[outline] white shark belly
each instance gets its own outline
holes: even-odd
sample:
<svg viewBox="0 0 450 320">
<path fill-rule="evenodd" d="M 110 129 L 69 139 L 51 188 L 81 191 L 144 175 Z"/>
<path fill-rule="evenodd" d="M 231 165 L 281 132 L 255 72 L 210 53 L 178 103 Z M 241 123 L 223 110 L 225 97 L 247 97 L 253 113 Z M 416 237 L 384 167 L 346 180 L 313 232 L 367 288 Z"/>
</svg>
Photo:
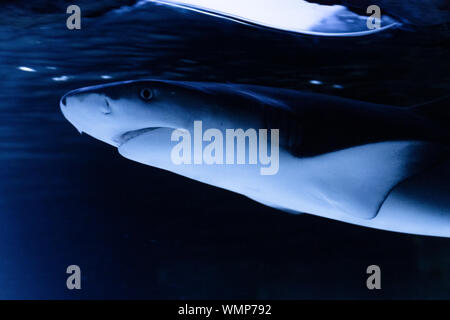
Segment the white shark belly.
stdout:
<svg viewBox="0 0 450 320">
<path fill-rule="evenodd" d="M 174 164 L 170 157 L 173 144 L 169 139 L 173 129 L 161 128 L 146 133 L 132 139 L 119 148 L 120 154 L 129 159 L 176 173 L 195 180 L 241 194 L 269 206 L 290 212 L 307 213 L 359 225 L 394 231 L 421 233 L 419 228 L 402 227 L 403 220 L 407 219 L 404 214 L 398 215 L 383 208 L 379 217 L 378 214 L 390 192 L 401 182 L 433 165 L 441 150 L 440 146 L 428 143 L 415 141 L 400 141 L 375 143 L 349 148 L 310 158 L 297 158 L 284 150 L 280 150 L 279 171 L 276 175 L 261 175 L 257 165 L 218 165 Z M 432 230 L 427 234 L 433 234 Z"/>
</svg>

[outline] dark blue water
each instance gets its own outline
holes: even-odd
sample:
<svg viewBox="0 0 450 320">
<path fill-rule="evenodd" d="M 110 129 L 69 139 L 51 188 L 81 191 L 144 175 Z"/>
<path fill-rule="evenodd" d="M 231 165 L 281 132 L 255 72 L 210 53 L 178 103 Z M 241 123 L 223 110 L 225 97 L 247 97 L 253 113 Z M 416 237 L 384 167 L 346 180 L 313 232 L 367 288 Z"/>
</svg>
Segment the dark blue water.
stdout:
<svg viewBox="0 0 450 320">
<path fill-rule="evenodd" d="M 76 131 L 59 112 L 59 99 L 67 91 L 84 86 L 115 81 L 144 78 L 248 83 L 313 91 L 386 104 L 406 106 L 427 101 L 447 93 L 450 86 L 448 29 L 443 26 L 418 30 L 395 30 L 365 38 L 341 39 L 308 37 L 258 29 L 182 10 L 151 4 L 121 7 L 134 1 L 114 1 L 80 2 L 82 13 L 82 30 L 72 32 L 66 28 L 66 2 L 14 2 L 2 4 L 0 45 L 0 298 L 150 298 L 154 299 L 233 298 L 450 298 L 450 240 L 393 233 L 363 228 L 307 215 L 294 216 L 257 204 L 243 197 L 124 159 L 111 147 Z M 381 265 L 383 290 L 374 292 L 365 289 L 366 267 L 371 264 Z M 82 270 L 82 291 L 66 290 L 66 266 L 78 264 Z"/>
</svg>

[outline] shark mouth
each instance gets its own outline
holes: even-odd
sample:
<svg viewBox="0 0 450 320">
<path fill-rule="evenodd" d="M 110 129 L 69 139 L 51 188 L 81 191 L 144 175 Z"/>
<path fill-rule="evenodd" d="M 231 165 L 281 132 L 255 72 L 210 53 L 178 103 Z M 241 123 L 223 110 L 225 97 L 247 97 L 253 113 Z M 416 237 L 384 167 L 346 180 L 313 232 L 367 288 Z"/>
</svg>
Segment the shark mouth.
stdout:
<svg viewBox="0 0 450 320">
<path fill-rule="evenodd" d="M 116 142 L 118 147 L 119 147 L 131 140 L 135 138 L 148 132 L 154 131 L 155 130 L 163 128 L 161 127 L 150 127 L 148 128 L 144 128 L 136 130 L 130 131 L 128 131 L 113 138 L 113 141 Z"/>
</svg>

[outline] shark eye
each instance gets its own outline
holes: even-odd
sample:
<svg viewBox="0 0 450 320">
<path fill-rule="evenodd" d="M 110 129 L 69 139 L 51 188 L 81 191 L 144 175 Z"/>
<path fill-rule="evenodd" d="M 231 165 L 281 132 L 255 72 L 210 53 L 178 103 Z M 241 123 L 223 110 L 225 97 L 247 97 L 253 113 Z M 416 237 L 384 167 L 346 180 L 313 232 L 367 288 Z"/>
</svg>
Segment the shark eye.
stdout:
<svg viewBox="0 0 450 320">
<path fill-rule="evenodd" d="M 153 95 L 152 91 L 148 88 L 145 88 L 141 90 L 140 95 L 143 100 L 148 101 L 152 99 Z"/>
</svg>

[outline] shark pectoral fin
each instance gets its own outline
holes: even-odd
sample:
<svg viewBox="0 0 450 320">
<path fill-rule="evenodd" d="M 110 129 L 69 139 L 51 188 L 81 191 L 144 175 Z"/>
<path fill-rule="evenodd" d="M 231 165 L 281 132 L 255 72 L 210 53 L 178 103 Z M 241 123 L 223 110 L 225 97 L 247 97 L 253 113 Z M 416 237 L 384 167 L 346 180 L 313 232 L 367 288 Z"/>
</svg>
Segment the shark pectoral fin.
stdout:
<svg viewBox="0 0 450 320">
<path fill-rule="evenodd" d="M 419 174 L 404 181 L 398 185 L 392 190 L 383 204 L 377 217 L 377 222 L 384 227 L 402 232 L 418 234 L 450 237 L 450 160 L 448 159 Z"/>
<path fill-rule="evenodd" d="M 318 170 L 319 181 L 317 185 L 317 192 L 330 206 L 335 208 L 349 216 L 359 219 L 372 219 L 376 217 L 384 201 L 392 189 L 402 181 L 434 165 L 445 152 L 445 148 L 437 144 L 415 141 L 394 141 L 369 144 L 342 150 L 310 159 L 312 161 L 317 161 L 321 158 Z"/>
</svg>

